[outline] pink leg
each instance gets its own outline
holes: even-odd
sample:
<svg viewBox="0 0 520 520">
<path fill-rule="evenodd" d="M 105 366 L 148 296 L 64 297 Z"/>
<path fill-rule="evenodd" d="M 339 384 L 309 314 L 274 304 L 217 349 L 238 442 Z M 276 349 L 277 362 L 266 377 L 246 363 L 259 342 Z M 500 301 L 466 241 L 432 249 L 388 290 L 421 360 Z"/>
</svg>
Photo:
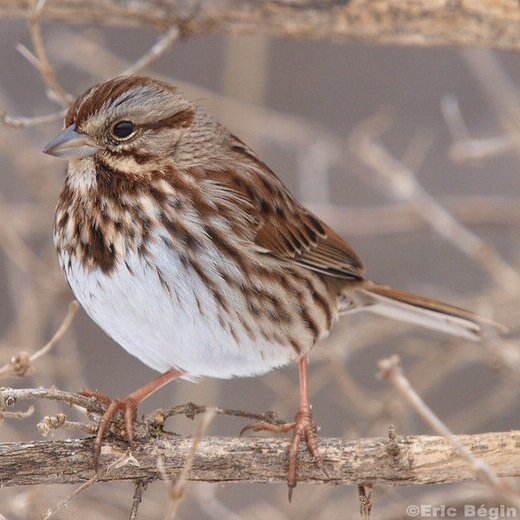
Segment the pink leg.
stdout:
<svg viewBox="0 0 520 520">
<path fill-rule="evenodd" d="M 297 457 L 299 444 L 303 437 L 314 461 L 321 470 L 326 474 L 318 448 L 313 421 L 311 416 L 307 384 L 307 357 L 302 357 L 299 361 L 299 406 L 293 422 L 282 424 L 273 424 L 263 421 L 247 426 L 241 430 L 241 434 L 247 431 L 267 431 L 277 433 L 282 433 L 293 431 L 293 437 L 288 450 L 288 472 L 287 477 L 289 500 L 291 500 L 293 490 L 296 486 L 297 482 Z"/>
<path fill-rule="evenodd" d="M 116 412 L 119 411 L 124 412 L 125 430 L 128 440 L 131 444 L 133 440 L 133 422 L 136 416 L 138 405 L 148 397 L 172 380 L 184 374 L 183 372 L 172 369 L 162 374 L 145 385 L 131 393 L 125 399 L 112 399 L 101 392 L 83 389 L 80 394 L 89 397 L 95 397 L 107 407 L 105 412 L 98 423 L 98 428 L 96 438 L 94 444 L 94 464 L 97 471 L 100 452 L 103 438 Z"/>
</svg>

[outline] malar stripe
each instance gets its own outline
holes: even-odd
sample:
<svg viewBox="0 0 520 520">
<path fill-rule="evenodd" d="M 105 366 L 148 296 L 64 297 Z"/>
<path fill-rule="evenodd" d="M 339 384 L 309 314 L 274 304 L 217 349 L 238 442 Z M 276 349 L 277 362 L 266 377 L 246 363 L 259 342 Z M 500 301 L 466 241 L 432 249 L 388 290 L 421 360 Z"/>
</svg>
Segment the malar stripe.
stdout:
<svg viewBox="0 0 520 520">
<path fill-rule="evenodd" d="M 131 149 L 125 149 L 127 150 L 110 151 L 110 155 L 117 159 L 123 157 L 127 158 L 128 157 L 133 158 L 137 164 L 142 165 L 157 159 L 155 156 L 149 154 L 141 153 Z"/>
</svg>

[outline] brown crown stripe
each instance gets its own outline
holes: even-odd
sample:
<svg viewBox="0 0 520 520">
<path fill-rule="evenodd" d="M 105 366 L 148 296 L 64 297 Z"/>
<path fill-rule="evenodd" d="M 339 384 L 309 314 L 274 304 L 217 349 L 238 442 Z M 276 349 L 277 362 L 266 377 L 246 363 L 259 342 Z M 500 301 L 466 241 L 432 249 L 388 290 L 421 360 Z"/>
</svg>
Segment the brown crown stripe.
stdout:
<svg viewBox="0 0 520 520">
<path fill-rule="evenodd" d="M 117 77 L 98 86 L 92 87 L 82 94 L 70 108 L 65 118 L 65 126 L 75 123 L 78 127 L 108 101 L 114 101 L 120 97 L 126 92 L 130 92 L 139 87 L 146 86 L 153 86 L 160 89 L 168 90 L 173 92 L 177 89 L 167 84 L 147 77 L 139 76 L 130 76 L 126 78 Z M 122 99 L 128 99 L 128 96 Z"/>
</svg>

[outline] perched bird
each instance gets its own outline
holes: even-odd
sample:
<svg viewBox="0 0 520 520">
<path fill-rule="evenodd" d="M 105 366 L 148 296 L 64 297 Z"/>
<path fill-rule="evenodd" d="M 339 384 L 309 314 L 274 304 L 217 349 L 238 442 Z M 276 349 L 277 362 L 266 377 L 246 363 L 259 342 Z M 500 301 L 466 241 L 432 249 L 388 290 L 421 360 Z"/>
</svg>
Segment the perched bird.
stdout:
<svg viewBox="0 0 520 520">
<path fill-rule="evenodd" d="M 124 413 L 127 437 L 131 441 L 137 404 L 176 377 L 195 379 L 201 376 L 224 378 L 255 376 L 296 360 L 299 368 L 299 406 L 293 422 L 285 424 L 256 423 L 251 429 L 294 433 L 288 456 L 288 483 L 290 493 L 296 484 L 298 442 L 304 439 L 316 463 L 322 467 L 307 392 L 307 360 L 312 347 L 327 334 L 341 315 L 360 310 L 393 317 L 470 339 L 478 338 L 482 330 L 482 318 L 468 311 L 366 280 L 361 260 L 349 244 L 299 202 L 254 151 L 171 85 L 142 75 L 115 78 L 87 89 L 70 107 L 64 121 L 65 129 L 45 146 L 44 153 L 68 159 L 68 171 L 55 213 L 54 240 L 60 263 L 70 287 L 90 317 L 123 348 L 162 375 L 122 399 L 113 400 L 97 392 L 85 391 L 107 404 L 106 412 L 100 421 L 95 446 L 96 463 L 103 437 L 116 411 Z"/>
</svg>

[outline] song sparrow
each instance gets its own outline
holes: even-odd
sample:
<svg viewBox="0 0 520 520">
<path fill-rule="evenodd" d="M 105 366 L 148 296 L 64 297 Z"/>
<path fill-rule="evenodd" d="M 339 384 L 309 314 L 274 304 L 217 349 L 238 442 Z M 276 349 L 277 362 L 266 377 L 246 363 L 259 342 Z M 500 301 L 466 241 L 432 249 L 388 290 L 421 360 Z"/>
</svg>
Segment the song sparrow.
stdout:
<svg viewBox="0 0 520 520">
<path fill-rule="evenodd" d="M 247 145 L 210 117 L 199 105 L 186 99 L 174 86 L 148 77 L 119 77 L 90 88 L 73 103 L 65 118 L 64 131 L 47 144 L 43 152 L 70 160 L 65 182 L 55 213 L 54 238 L 60 263 L 73 292 L 92 319 L 122 347 L 162 375 L 124 399 L 114 400 L 93 391 L 108 407 L 101 420 L 95 444 L 95 460 L 99 454 L 103 435 L 117 410 L 124 413 L 128 440 L 132 439 L 137 404 L 172 379 L 205 376 L 224 378 L 255 376 L 297 360 L 300 376 L 300 402 L 294 421 L 283 425 L 260 423 L 250 427 L 255 430 L 295 431 L 289 450 L 288 482 L 290 493 L 296 484 L 297 446 L 303 437 L 315 461 L 322 467 L 312 422 L 306 384 L 307 356 L 317 340 L 324 338 L 340 315 L 362 309 L 475 340 L 481 332 L 480 317 L 465 310 L 365 280 L 362 262 L 349 244 L 295 200 L 284 185 Z"/>
</svg>

